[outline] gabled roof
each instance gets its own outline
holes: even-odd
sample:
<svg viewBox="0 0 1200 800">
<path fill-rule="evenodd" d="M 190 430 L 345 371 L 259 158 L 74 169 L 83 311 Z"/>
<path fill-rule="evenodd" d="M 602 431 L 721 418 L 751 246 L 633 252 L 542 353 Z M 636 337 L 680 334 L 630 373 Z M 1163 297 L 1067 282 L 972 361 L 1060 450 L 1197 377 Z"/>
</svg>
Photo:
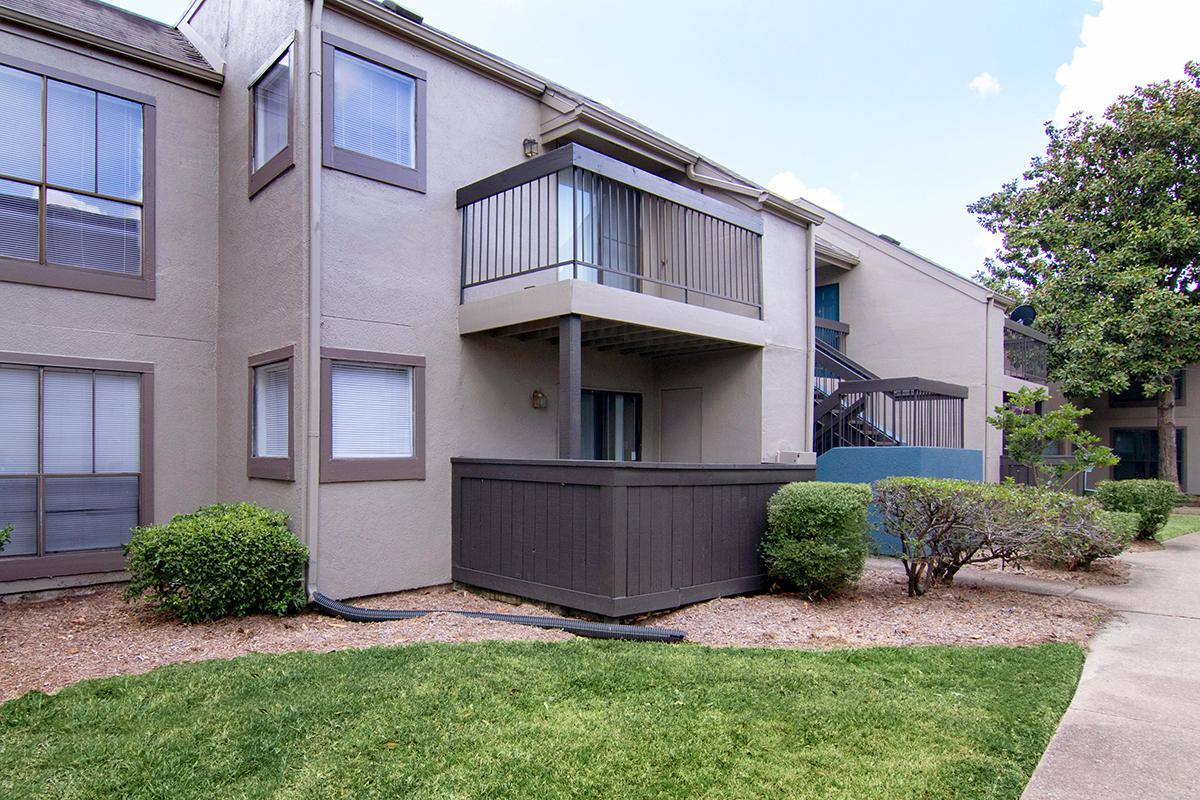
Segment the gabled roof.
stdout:
<svg viewBox="0 0 1200 800">
<path fill-rule="evenodd" d="M 86 43 L 210 80 L 219 80 L 220 76 L 180 31 L 173 27 L 95 0 L 0 0 L 0 19 L 25 25 Z"/>
</svg>

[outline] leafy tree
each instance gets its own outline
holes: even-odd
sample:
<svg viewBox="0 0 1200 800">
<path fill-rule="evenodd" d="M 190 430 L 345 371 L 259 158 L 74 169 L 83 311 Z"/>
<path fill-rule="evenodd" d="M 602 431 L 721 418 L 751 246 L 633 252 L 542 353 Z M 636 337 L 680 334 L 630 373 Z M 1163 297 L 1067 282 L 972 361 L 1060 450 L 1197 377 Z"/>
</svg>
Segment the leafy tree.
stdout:
<svg viewBox="0 0 1200 800">
<path fill-rule="evenodd" d="M 1159 477 L 1178 484 L 1172 374 L 1200 358 L 1200 63 L 1188 62 L 1185 79 L 1148 85 L 1116 100 L 1100 121 L 1076 113 L 1063 129 L 1047 123 L 1048 147 L 1021 177 L 969 206 L 985 228 L 1004 237 L 997 259 L 988 259 L 987 271 L 994 285 L 1014 284 L 1026 288 L 1028 301 L 1037 306 L 1039 327 L 1056 337 L 1049 354 L 1050 377 L 1071 397 L 1090 397 L 1140 384 L 1146 395 L 1158 399 Z"/>
<path fill-rule="evenodd" d="M 1116 464 L 1119 460 L 1107 446 L 1101 445 L 1099 437 L 1081 428 L 1078 421 L 1091 413 L 1091 409 L 1082 409 L 1069 402 L 1056 409 L 1040 414 L 1036 411 L 1038 405 L 1050 399 L 1049 391 L 1041 388 L 1022 388 L 994 410 L 995 414 L 986 420 L 1004 433 L 1007 452 L 1012 460 L 1029 468 L 1035 485 L 1061 490 L 1077 475 L 1094 468 Z M 1067 457 L 1048 462 L 1045 452 L 1050 446 L 1060 442 L 1069 443 L 1071 452 Z"/>
</svg>

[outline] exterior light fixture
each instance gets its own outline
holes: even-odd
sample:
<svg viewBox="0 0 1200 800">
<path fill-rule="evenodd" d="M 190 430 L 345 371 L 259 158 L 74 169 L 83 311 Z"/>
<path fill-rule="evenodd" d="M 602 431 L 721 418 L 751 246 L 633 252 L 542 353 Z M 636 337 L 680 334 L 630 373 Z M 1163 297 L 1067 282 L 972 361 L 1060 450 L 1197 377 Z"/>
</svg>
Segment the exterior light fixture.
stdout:
<svg viewBox="0 0 1200 800">
<path fill-rule="evenodd" d="M 531 395 L 531 406 L 536 409 L 545 409 L 547 406 L 547 397 L 544 392 L 536 388 Z"/>
<path fill-rule="evenodd" d="M 538 141 L 532 138 L 525 138 L 523 141 L 523 150 L 526 158 L 531 158 L 537 155 L 539 150 L 539 145 Z"/>
</svg>

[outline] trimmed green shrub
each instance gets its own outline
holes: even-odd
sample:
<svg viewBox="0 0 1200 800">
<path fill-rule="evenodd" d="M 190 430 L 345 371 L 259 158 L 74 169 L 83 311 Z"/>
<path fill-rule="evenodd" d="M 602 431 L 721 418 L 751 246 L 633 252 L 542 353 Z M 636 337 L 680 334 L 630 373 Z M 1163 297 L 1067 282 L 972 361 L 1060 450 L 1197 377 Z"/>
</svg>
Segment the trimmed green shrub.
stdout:
<svg viewBox="0 0 1200 800">
<path fill-rule="evenodd" d="M 1143 539 L 1151 539 L 1166 523 L 1174 508 L 1178 489 L 1172 482 L 1153 479 L 1103 481 L 1098 484 L 1095 499 L 1108 511 L 1134 513 L 1139 515 L 1137 537 Z"/>
<path fill-rule="evenodd" d="M 782 486 L 769 500 L 767 528 L 763 538 L 762 551 L 768 574 L 781 586 L 815 598 L 833 595 L 859 578 L 865 564 L 868 535 L 867 510 L 870 499 L 870 488 L 861 484 L 806 481 Z"/>
<path fill-rule="evenodd" d="M 6 546 L 10 539 L 14 529 L 12 525 L 9 525 L 0 527 L 0 551 Z"/>
<path fill-rule="evenodd" d="M 167 524 L 135 528 L 125 552 L 131 580 L 125 592 L 126 601 L 141 598 L 189 623 L 258 612 L 282 615 L 302 607 L 306 602 L 302 571 L 308 559 L 308 549 L 290 532 L 286 513 L 248 503 L 208 505 L 193 513 L 177 515 Z"/>
</svg>

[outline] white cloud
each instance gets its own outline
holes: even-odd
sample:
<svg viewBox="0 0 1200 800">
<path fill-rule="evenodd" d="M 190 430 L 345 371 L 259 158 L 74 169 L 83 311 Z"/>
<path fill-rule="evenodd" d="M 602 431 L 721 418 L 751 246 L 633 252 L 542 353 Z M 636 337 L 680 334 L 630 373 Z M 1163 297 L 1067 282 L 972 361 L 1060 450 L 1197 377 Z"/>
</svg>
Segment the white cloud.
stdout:
<svg viewBox="0 0 1200 800">
<path fill-rule="evenodd" d="M 1200 41 L 1196 38 L 1200 27 L 1200 4 L 1194 0 L 1098 0 L 1101 6 L 1096 15 L 1084 15 L 1081 33 L 1081 45 L 1075 48 L 1070 62 L 1059 67 L 1055 78 L 1062 88 L 1053 118 L 1057 124 L 1065 123 L 1072 112 L 1081 111 L 1099 118 L 1107 107 L 1122 94 L 1127 94 L 1138 85 L 1182 77 L 1182 67 L 1190 59 L 1200 58 Z"/>
<path fill-rule="evenodd" d="M 811 187 L 807 185 L 796 176 L 794 172 L 789 171 L 776 174 L 767 182 L 767 189 L 776 194 L 790 200 L 802 198 L 840 215 L 845 207 L 844 201 L 832 189 L 825 187 Z"/>
<path fill-rule="evenodd" d="M 1001 88 L 998 80 L 989 73 L 985 71 L 976 76 L 967 84 L 969 88 L 976 92 L 980 98 L 985 98 L 999 93 Z"/>
<path fill-rule="evenodd" d="M 976 232 L 971 242 L 973 247 L 984 257 L 992 257 L 1001 246 L 1003 239 L 1002 235 L 992 233 L 981 227 Z"/>
</svg>

